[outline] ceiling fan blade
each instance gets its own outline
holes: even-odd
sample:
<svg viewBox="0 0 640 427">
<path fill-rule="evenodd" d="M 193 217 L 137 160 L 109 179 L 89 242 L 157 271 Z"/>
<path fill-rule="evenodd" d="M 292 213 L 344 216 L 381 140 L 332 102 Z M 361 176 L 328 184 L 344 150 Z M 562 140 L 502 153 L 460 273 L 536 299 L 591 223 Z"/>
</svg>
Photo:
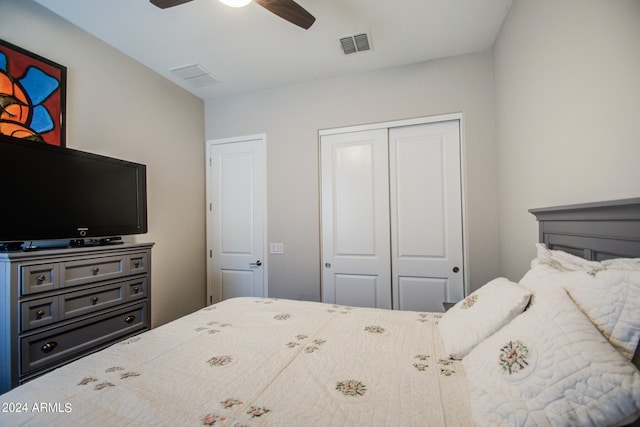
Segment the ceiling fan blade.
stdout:
<svg viewBox="0 0 640 427">
<path fill-rule="evenodd" d="M 192 1 L 193 0 L 150 0 L 151 3 L 156 6 L 162 9 L 164 9 L 182 4 Z"/>
<path fill-rule="evenodd" d="M 302 28 L 307 29 L 315 22 L 315 18 L 309 12 L 292 0 L 254 0 L 254 2 L 282 18 Z"/>
</svg>

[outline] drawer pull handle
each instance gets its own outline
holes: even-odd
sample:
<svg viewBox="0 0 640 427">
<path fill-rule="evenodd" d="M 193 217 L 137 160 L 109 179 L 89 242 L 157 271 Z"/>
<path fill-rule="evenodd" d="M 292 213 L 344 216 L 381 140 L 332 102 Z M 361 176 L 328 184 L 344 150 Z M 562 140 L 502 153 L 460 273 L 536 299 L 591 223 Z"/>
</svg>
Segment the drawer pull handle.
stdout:
<svg viewBox="0 0 640 427">
<path fill-rule="evenodd" d="M 44 310 L 40 309 L 36 312 L 37 318 L 41 318 L 45 314 Z"/>
<path fill-rule="evenodd" d="M 135 261 L 134 264 L 134 268 L 140 268 L 141 263 L 139 262 L 141 261 Z"/>
<path fill-rule="evenodd" d="M 129 315 L 124 319 L 125 323 L 130 324 L 135 320 L 135 316 L 133 315 Z"/>
<path fill-rule="evenodd" d="M 44 275 L 40 275 L 39 277 L 38 275 L 37 282 L 43 283 L 41 282 L 43 282 L 47 279 L 46 278 Z"/>
<path fill-rule="evenodd" d="M 94 267 L 92 270 L 94 275 L 98 274 L 99 270 L 100 270 L 99 267 Z"/>
<path fill-rule="evenodd" d="M 136 286 L 133 288 L 134 293 L 137 294 L 138 294 L 140 289 L 138 288 L 140 287 Z"/>
<path fill-rule="evenodd" d="M 94 305 L 98 302 L 99 298 L 96 296 L 95 296 L 91 298 L 91 302 L 93 306 Z"/>
<path fill-rule="evenodd" d="M 53 341 L 45 344 L 41 347 L 41 351 L 44 353 L 49 353 L 53 351 L 57 346 L 58 345 L 57 342 L 53 342 Z"/>
</svg>

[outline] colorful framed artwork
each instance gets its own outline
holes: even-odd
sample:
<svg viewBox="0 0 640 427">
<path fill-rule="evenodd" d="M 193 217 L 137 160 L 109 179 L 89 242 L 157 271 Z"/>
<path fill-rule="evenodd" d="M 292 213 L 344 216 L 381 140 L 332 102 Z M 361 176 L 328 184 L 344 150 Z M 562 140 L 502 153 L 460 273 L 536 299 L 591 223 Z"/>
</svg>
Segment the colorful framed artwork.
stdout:
<svg viewBox="0 0 640 427">
<path fill-rule="evenodd" d="M 66 95 L 66 67 L 18 47 L 0 39 L 0 133 L 17 138 L 24 138 L 62 147 L 66 146 L 65 123 Z"/>
</svg>

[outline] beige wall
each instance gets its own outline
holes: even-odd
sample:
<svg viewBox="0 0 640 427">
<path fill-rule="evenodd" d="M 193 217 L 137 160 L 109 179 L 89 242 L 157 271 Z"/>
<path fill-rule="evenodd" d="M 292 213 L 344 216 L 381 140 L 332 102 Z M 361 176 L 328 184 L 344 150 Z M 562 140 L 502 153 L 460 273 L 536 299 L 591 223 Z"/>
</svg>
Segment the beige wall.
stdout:
<svg viewBox="0 0 640 427">
<path fill-rule="evenodd" d="M 84 150 L 147 164 L 149 233 L 130 240 L 155 242 L 152 265 L 152 321 L 155 326 L 204 306 L 205 302 L 204 166 L 204 107 L 202 101 L 30 0 L 0 0 L 0 35 L 3 39 L 68 67 L 67 90 L 67 147 Z"/>
<path fill-rule="evenodd" d="M 517 281 L 526 271 L 535 252 L 533 244 L 537 238 L 537 222 L 526 210 L 532 208 L 640 196 L 640 0 L 515 0 L 494 46 L 494 64 L 496 99 L 496 132 L 498 143 L 501 274 Z"/>
<path fill-rule="evenodd" d="M 205 102 L 206 138 L 213 139 L 261 133 L 267 134 L 268 241 L 284 243 L 285 255 L 269 255 L 269 294 L 274 297 L 320 300 L 320 247 L 318 149 L 318 130 L 337 127 L 457 112 L 464 112 L 464 182 L 466 189 L 467 228 L 465 237 L 469 248 L 468 273 L 472 290 L 498 275 L 497 198 L 497 166 L 495 154 L 493 77 L 491 52 L 486 52 L 434 61 L 408 66 L 352 75 Z"/>
</svg>

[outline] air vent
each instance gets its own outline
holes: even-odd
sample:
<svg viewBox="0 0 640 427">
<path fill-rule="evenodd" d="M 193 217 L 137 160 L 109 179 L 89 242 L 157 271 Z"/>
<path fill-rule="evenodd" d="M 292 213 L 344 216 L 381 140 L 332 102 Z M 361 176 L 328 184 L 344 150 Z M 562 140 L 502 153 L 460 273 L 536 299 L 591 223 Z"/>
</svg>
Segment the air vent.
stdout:
<svg viewBox="0 0 640 427">
<path fill-rule="evenodd" d="M 187 65 L 170 69 L 171 72 L 183 79 L 192 86 L 197 88 L 212 85 L 222 81 L 199 64 L 190 64 L 192 65 Z"/>
<path fill-rule="evenodd" d="M 366 51 L 370 50 L 371 48 L 369 40 L 369 36 L 365 33 L 340 38 L 340 43 L 344 54 L 349 54 Z"/>
</svg>

